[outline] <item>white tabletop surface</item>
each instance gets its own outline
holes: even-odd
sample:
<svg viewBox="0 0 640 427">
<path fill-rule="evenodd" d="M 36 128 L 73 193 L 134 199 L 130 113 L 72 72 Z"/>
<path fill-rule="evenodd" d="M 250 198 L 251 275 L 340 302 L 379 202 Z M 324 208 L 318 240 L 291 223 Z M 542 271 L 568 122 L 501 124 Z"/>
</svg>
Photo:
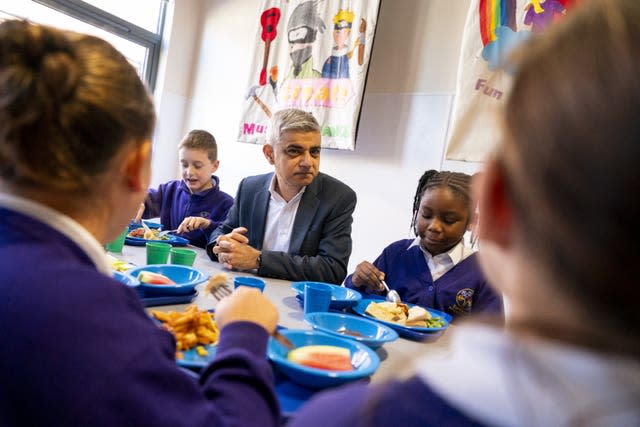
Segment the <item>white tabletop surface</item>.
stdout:
<svg viewBox="0 0 640 427">
<path fill-rule="evenodd" d="M 450 331 L 448 330 L 437 339 L 429 342 L 419 342 L 406 339 L 401 337 L 393 342 L 387 343 L 376 351 L 381 361 L 380 367 L 371 379 L 373 383 L 392 378 L 400 378 L 405 376 L 409 373 L 413 361 L 420 355 L 429 354 L 435 357 L 446 357 L 449 341 Z M 262 277 L 266 283 L 264 294 L 277 306 L 280 316 L 279 325 L 294 329 L 311 329 L 309 325 L 304 322 L 302 309 L 295 297 L 296 293 L 291 287 L 291 281 L 268 278 Z M 253 276 L 251 273 L 227 270 L 219 263 L 209 259 L 203 248 L 189 247 L 197 251 L 197 256 L 193 266 L 198 269 L 210 275 L 226 272 L 230 277 L 229 283 L 232 288 L 232 278 L 238 275 Z M 122 253 L 116 253 L 110 254 L 117 258 L 131 263 L 137 266 L 146 265 L 146 252 L 144 247 L 125 245 Z M 200 309 L 214 309 L 218 301 L 211 295 L 203 293 L 204 283 L 196 287 L 198 293 L 195 302 Z M 186 305 L 169 305 L 152 307 L 153 309 L 166 311 L 173 310 L 181 310 L 185 309 Z"/>
</svg>

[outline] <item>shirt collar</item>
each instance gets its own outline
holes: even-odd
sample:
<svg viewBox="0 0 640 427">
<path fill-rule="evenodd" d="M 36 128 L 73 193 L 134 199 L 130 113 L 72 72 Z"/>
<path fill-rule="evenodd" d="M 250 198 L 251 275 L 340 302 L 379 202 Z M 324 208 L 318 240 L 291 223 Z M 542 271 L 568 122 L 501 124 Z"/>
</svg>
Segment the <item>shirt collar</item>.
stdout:
<svg viewBox="0 0 640 427">
<path fill-rule="evenodd" d="M 275 172 L 271 178 L 270 184 L 268 190 L 272 198 L 277 201 L 281 203 L 288 203 L 294 202 L 298 199 L 301 198 L 307 187 L 306 186 L 302 187 L 300 191 L 288 202 L 286 202 L 282 196 L 275 190 L 276 181 L 277 177 Z"/>
<path fill-rule="evenodd" d="M 463 260 L 474 252 L 473 249 L 469 248 L 464 245 L 464 241 L 462 240 L 456 245 L 451 249 L 448 252 L 434 256 L 424 249 L 420 244 L 420 238 L 418 235 L 414 240 L 409 246 L 408 249 L 417 246 L 423 253 L 427 259 L 434 258 L 449 258 L 454 266 L 458 263 Z"/>
<path fill-rule="evenodd" d="M 0 192 L 0 206 L 10 209 L 35 219 L 49 226 L 64 235 L 76 244 L 91 260 L 94 264 L 97 270 L 107 275 L 111 275 L 111 268 L 102 245 L 95 238 L 95 237 L 76 221 L 70 217 L 63 214 L 40 203 L 22 197 Z"/>
</svg>

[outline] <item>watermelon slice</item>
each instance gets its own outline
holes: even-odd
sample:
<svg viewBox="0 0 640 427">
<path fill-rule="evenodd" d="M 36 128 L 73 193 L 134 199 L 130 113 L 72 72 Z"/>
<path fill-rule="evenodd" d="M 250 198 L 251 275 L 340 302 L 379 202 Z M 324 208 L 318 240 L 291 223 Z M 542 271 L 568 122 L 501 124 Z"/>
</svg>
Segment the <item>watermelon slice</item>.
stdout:
<svg viewBox="0 0 640 427">
<path fill-rule="evenodd" d="M 288 353 L 287 358 L 296 363 L 306 366 L 319 369 L 335 371 L 350 371 L 354 369 L 351 363 L 351 357 L 349 349 L 335 346 L 325 345 L 313 345 L 295 348 Z"/>
<path fill-rule="evenodd" d="M 138 280 L 143 283 L 164 285 L 169 284 L 174 284 L 176 283 L 169 278 L 161 274 L 147 271 L 141 271 L 138 276 Z"/>
</svg>

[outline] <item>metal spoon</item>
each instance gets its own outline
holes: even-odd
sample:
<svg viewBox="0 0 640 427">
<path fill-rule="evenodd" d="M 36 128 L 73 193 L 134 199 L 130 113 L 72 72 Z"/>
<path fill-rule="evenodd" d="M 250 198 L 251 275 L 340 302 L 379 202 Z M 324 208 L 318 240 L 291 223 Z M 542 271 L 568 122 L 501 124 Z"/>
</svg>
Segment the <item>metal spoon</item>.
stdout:
<svg viewBox="0 0 640 427">
<path fill-rule="evenodd" d="M 386 290 L 387 291 L 386 300 L 392 302 L 397 303 L 401 302 L 401 299 L 398 293 L 394 290 L 390 290 L 390 289 L 384 280 L 381 281 L 381 282 L 383 286 Z"/>
</svg>

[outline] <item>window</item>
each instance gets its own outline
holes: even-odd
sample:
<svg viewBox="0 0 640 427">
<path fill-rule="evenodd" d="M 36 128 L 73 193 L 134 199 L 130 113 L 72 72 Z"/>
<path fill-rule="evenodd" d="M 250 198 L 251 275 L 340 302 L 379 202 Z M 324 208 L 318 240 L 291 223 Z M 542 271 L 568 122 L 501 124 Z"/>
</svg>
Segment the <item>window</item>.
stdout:
<svg viewBox="0 0 640 427">
<path fill-rule="evenodd" d="M 167 5 L 170 0 L 12 0 L 10 4 L 0 6 L 0 20 L 11 18 L 23 18 L 39 23 L 93 35 L 102 38 L 110 43 L 122 53 L 138 71 L 140 75 L 148 84 L 152 91 L 155 86 Z"/>
</svg>

